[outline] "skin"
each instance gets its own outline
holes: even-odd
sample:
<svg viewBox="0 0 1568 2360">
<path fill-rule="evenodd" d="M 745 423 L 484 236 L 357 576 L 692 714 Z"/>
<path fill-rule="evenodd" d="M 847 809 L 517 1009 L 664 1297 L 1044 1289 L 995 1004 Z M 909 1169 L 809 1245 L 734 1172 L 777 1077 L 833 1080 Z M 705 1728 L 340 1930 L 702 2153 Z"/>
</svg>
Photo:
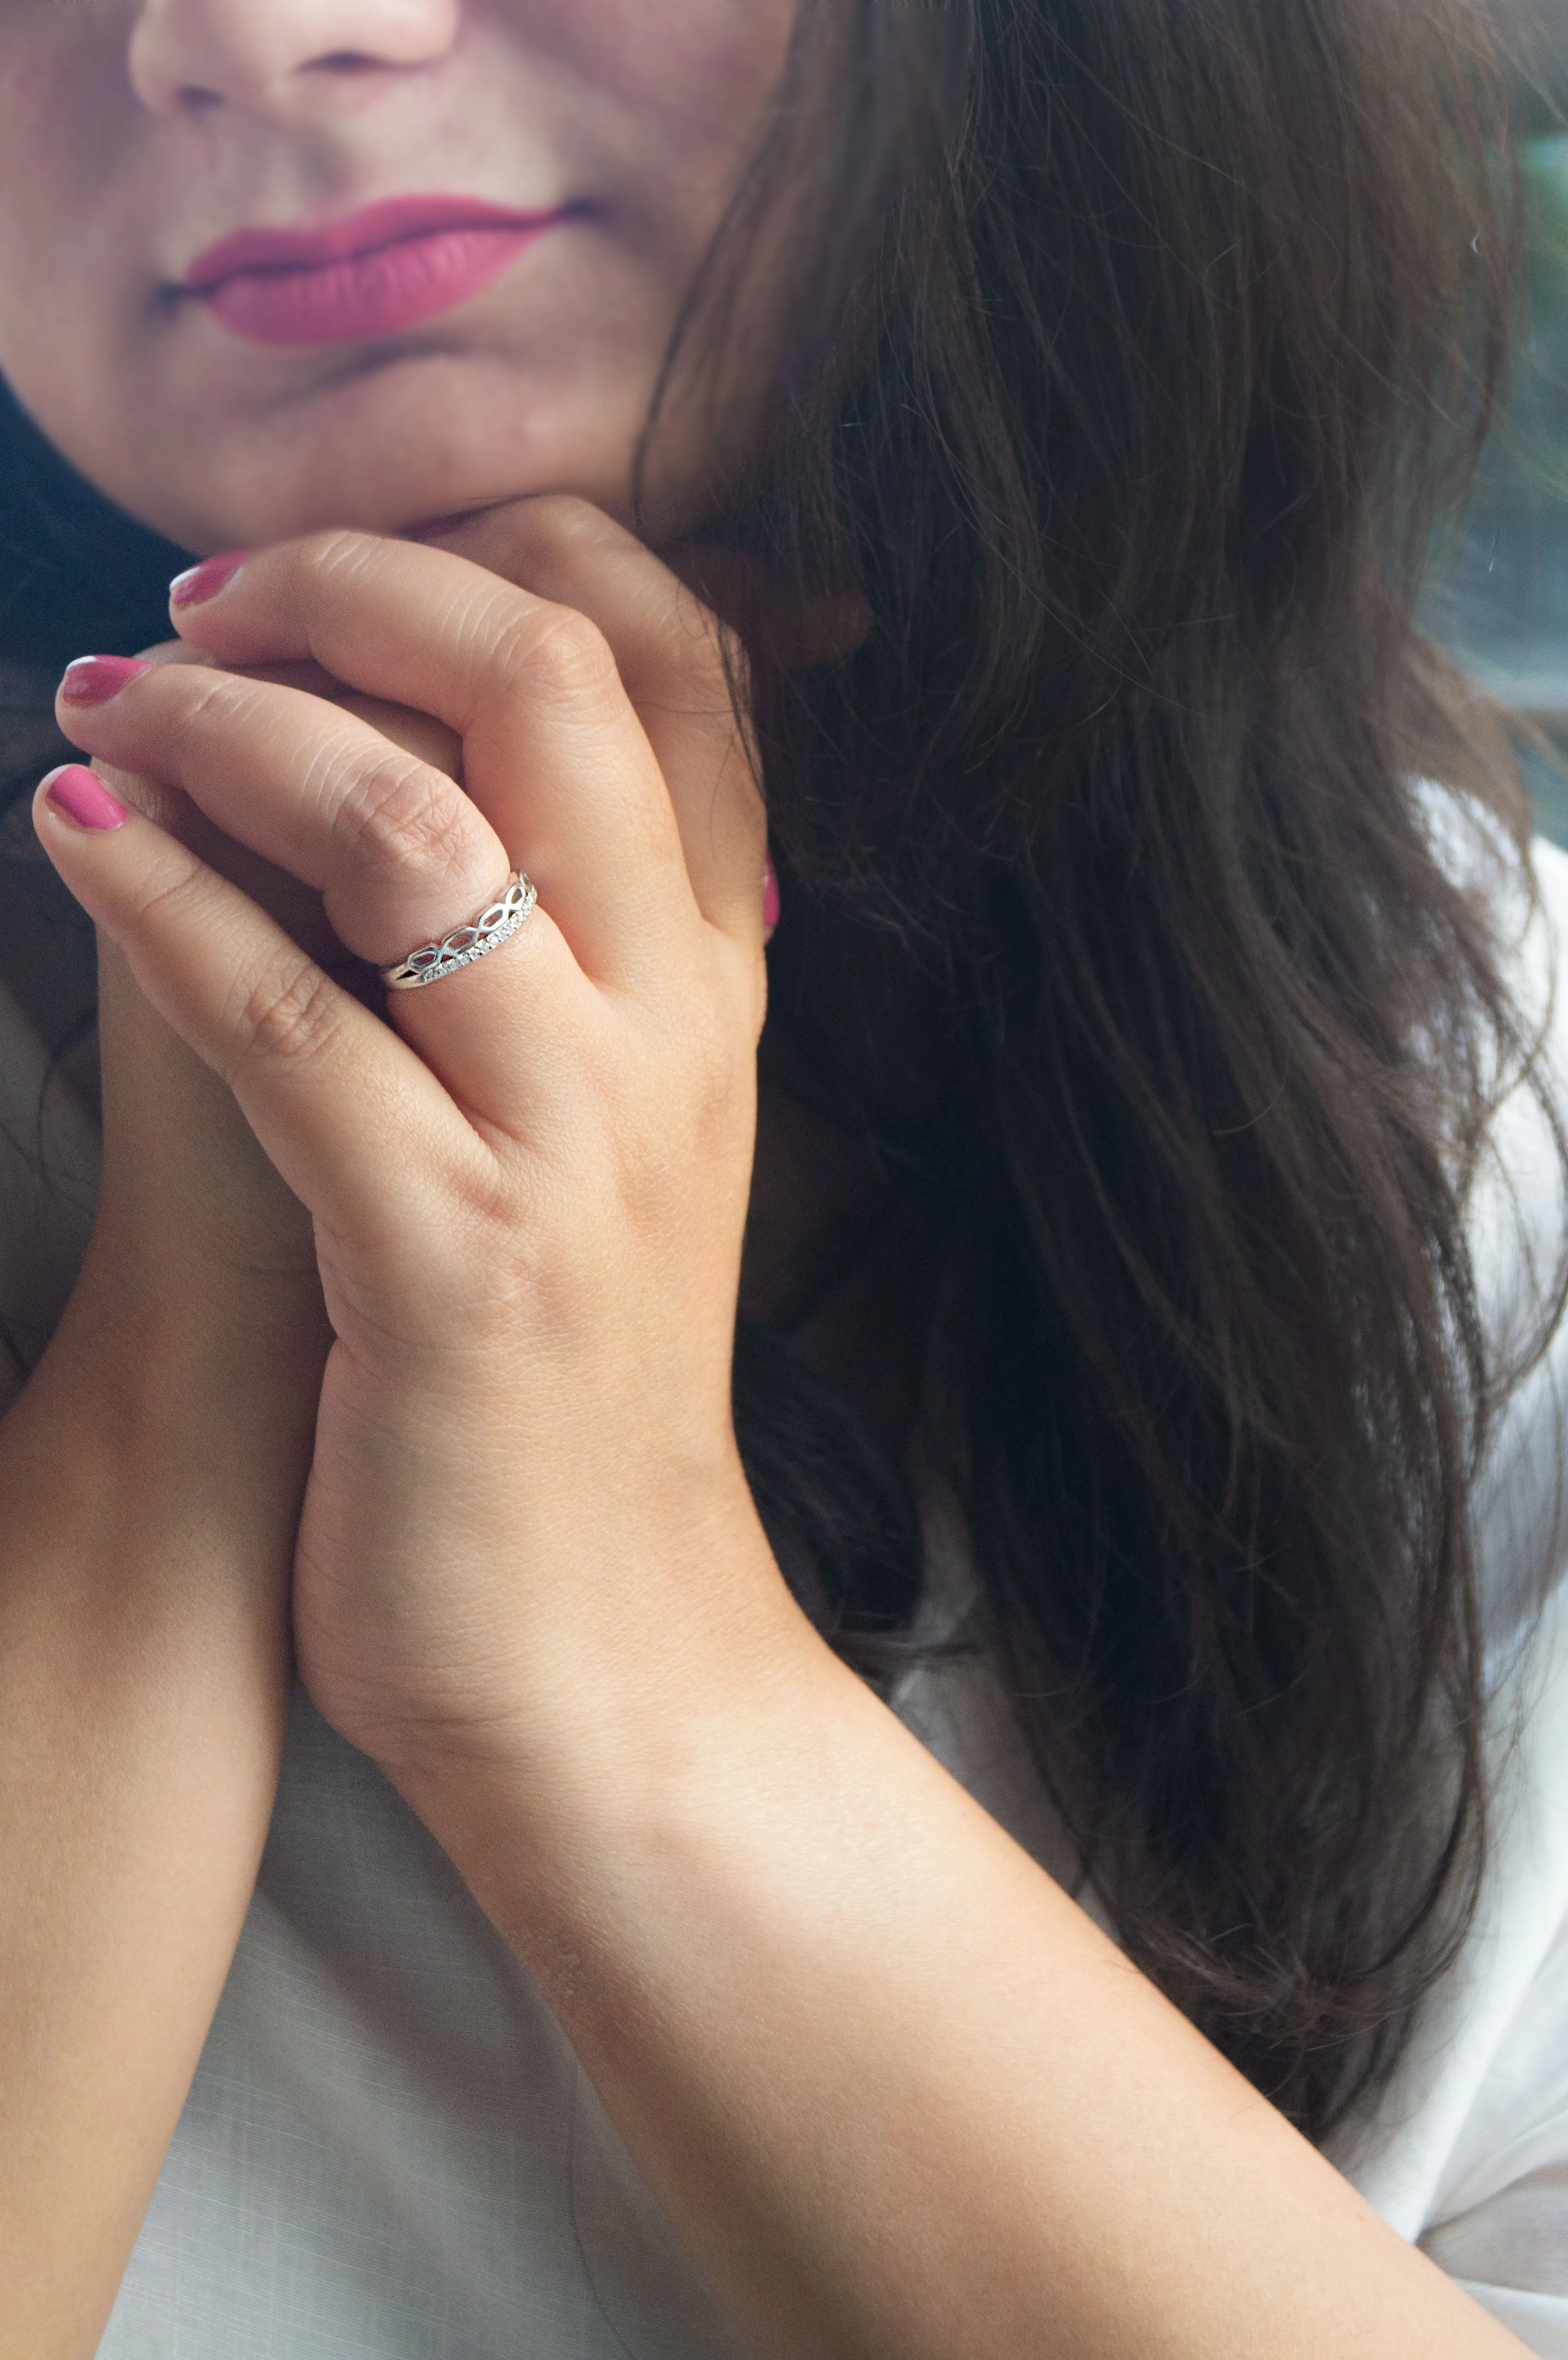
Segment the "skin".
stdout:
<svg viewBox="0 0 1568 2360">
<path fill-rule="evenodd" d="M 636 420 L 677 294 L 777 67 L 785 24 L 755 0 L 693 0 L 659 12 L 657 39 L 616 0 L 464 8 L 430 0 L 179 0 L 146 6 L 0 14 L 0 152 L 14 241 L 0 297 L 0 358 L 49 432 L 117 497 L 199 547 L 267 541 L 216 596 L 175 614 L 186 651 L 62 723 L 125 792 L 123 824 L 88 833 L 39 792 L 39 836 L 110 945 L 105 1215 L 60 1339 L 0 1436 L 0 1501 L 24 1520 L 0 1598 L 5 1658 L 0 1875 L 29 1896 L 0 1928 L 0 2220 L 10 2255 L 0 2351 L 49 2357 L 93 2351 L 232 1950 L 274 1771 L 286 1633 L 316 1704 L 399 1786 L 546 1992 L 677 2229 L 758 2355 L 1292 2360 L 1404 2352 L 1469 2360 L 1523 2349 L 1377 2219 L 838 1663 L 797 1612 L 767 1550 L 729 1428 L 729 1359 L 756 1137 L 764 818 L 702 610 L 621 521 Z M 526 169 L 604 196 L 571 286 L 532 258 L 434 340 L 334 376 L 319 355 L 235 354 L 151 300 L 159 271 L 245 217 L 441 184 L 459 121 L 465 187 Z M 321 966 L 281 877 L 307 890 L 350 953 L 386 963 L 486 901 L 513 864 L 538 881 L 539 912 L 507 948 L 379 1016 Z M 98 1742 L 70 1780 L 48 1777 L 85 1695 Z M 428 545 L 386 534 L 476 501 L 497 504 Z M 222 1209 L 183 1270 L 179 1190 Z M 89 220 L 115 225 L 76 279 L 63 267 Z M 149 1316 L 178 1349 L 136 1358 Z M 674 470 L 671 514 L 702 489 Z"/>
<path fill-rule="evenodd" d="M 0 295 L 0 367 L 66 454 L 123 505 L 194 551 L 219 549 L 347 522 L 391 532 L 521 493 L 568 488 L 626 518 L 631 456 L 679 303 L 711 235 L 783 57 L 792 0 L 675 0 L 653 12 L 635 0 L 157 0 L 143 7 L 120 0 L 5 0 L 0 10 L 0 215 L 9 226 Z M 411 191 L 458 193 L 519 208 L 583 207 L 460 310 L 376 346 L 271 351 L 233 338 L 200 306 L 170 297 L 197 254 L 242 225 L 321 223 Z M 674 450 L 659 492 L 673 514 L 694 491 L 693 454 Z"/>
</svg>

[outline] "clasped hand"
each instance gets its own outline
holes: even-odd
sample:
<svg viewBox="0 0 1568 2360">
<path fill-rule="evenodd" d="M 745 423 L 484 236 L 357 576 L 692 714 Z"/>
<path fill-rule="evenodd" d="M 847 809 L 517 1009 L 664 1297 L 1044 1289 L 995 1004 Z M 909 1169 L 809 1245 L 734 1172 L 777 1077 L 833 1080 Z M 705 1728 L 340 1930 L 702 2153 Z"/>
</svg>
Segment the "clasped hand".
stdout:
<svg viewBox="0 0 1568 2360">
<path fill-rule="evenodd" d="M 156 665 L 92 708 L 61 704 L 62 727 L 102 764 L 183 793 L 213 827 L 319 893 L 334 934 L 356 958 L 383 967 L 465 921 L 519 868 L 538 884 L 538 911 L 507 945 L 425 990 L 391 994 L 384 1020 L 251 897 L 141 808 L 112 830 L 85 830 L 40 796 L 37 825 L 60 872 L 170 1026 L 223 1078 L 275 1167 L 310 1213 L 332 1335 L 298 1545 L 292 1620 L 299 1673 L 326 1718 L 401 1778 L 495 1747 L 542 1778 L 593 1732 L 677 1718 L 698 1691 L 760 1676 L 800 1622 L 766 1550 L 733 1440 L 729 1364 L 755 1129 L 756 1049 L 764 1009 L 764 817 L 712 617 L 635 539 L 581 502 L 549 497 L 498 510 L 463 529 L 465 552 L 339 532 L 256 552 L 206 602 L 175 608 L 177 629 L 206 665 Z M 461 742 L 462 783 L 327 697 L 253 673 L 310 661 L 355 693 L 430 715 Z"/>
</svg>

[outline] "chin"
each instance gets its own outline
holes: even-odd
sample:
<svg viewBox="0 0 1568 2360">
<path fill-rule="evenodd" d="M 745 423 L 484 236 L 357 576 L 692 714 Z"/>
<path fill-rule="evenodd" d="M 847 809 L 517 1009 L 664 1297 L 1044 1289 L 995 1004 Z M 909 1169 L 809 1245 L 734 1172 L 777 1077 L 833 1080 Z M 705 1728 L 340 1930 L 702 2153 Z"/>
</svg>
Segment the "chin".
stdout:
<svg viewBox="0 0 1568 2360">
<path fill-rule="evenodd" d="M 625 519 L 633 457 L 642 423 L 642 388 L 629 387 L 606 399 L 584 399 L 584 386 L 511 366 L 495 355 L 403 355 L 237 417 L 215 432 L 211 405 L 183 402 L 162 448 L 124 454 L 143 495 L 123 503 L 189 548 L 254 546 L 319 530 L 345 528 L 402 537 L 431 538 L 460 519 L 519 497 L 571 490 Z M 186 431 L 199 416 L 202 432 Z"/>
</svg>

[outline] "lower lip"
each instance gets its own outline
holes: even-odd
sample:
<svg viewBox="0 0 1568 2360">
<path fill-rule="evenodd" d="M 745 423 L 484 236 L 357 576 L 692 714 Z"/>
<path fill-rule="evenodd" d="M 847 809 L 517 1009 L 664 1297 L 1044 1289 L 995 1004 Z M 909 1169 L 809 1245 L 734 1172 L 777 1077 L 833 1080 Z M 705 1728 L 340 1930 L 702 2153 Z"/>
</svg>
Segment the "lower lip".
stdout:
<svg viewBox="0 0 1568 2360">
<path fill-rule="evenodd" d="M 299 347 L 389 337 L 453 308 L 489 287 L 506 267 L 562 218 L 557 214 L 528 224 L 455 226 L 400 240 L 345 259 L 303 268 L 271 268 L 237 271 L 196 297 L 224 329 L 255 344 Z"/>
</svg>

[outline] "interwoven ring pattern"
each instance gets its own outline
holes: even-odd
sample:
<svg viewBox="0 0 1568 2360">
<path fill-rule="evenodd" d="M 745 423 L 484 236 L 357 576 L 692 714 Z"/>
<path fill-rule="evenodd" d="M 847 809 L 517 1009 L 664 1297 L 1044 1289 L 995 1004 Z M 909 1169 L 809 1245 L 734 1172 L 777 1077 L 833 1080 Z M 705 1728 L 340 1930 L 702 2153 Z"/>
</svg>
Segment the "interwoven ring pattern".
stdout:
<svg viewBox="0 0 1568 2360">
<path fill-rule="evenodd" d="M 504 894 L 469 923 L 453 930 L 440 941 L 419 947 L 399 963 L 381 971 L 381 979 L 389 989 L 419 989 L 458 971 L 508 941 L 526 923 L 537 902 L 537 891 L 531 880 L 520 872 L 511 871 Z"/>
</svg>

